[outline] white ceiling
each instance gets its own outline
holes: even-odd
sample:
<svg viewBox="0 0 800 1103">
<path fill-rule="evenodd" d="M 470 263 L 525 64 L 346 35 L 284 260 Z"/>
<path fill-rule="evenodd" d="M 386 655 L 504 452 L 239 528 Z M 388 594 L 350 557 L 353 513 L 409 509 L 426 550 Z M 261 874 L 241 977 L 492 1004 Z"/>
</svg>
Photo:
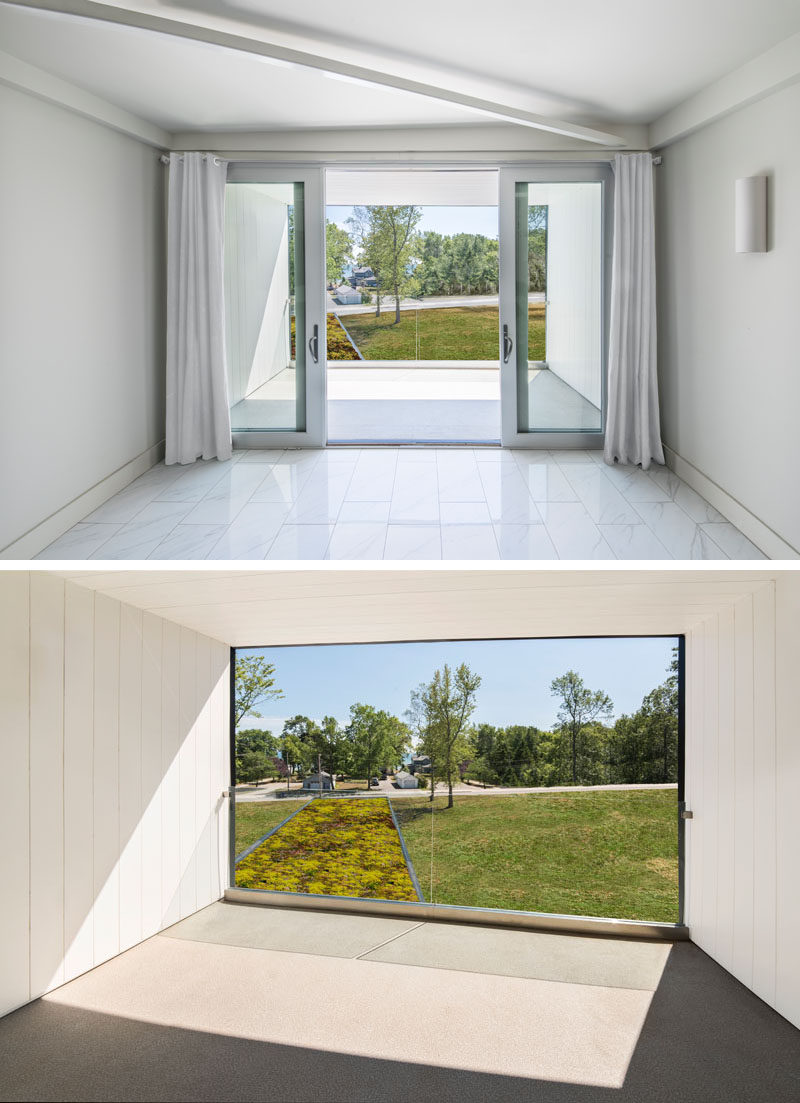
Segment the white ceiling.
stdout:
<svg viewBox="0 0 800 1103">
<path fill-rule="evenodd" d="M 171 0 L 106 0 L 109 5 L 215 27 L 385 71 L 461 89 L 571 121 L 618 123 L 649 122 L 696 91 L 800 29 L 799 0 L 606 0 L 492 0 L 407 0 L 398 8 L 379 3 L 325 4 L 314 0 Z M 308 69 L 276 64 L 240 52 L 108 23 L 4 5 L 0 7 L 0 41 L 5 51 L 68 80 L 168 130 L 221 129 L 262 130 L 454 125 L 487 121 L 480 112 L 405 92 L 373 88 Z"/>
<path fill-rule="evenodd" d="M 288 130 L 388 126 L 458 125 L 486 120 L 469 109 L 390 89 L 366 89 L 341 77 L 280 64 L 269 59 L 141 29 L 0 4 L 0 48 L 171 132 L 189 130 Z"/>
<path fill-rule="evenodd" d="M 669 634 L 682 633 L 776 577 L 776 571 L 676 571 L 462 570 L 451 567 L 438 570 L 279 570 L 275 571 L 219 570 L 142 570 L 58 571 L 61 576 L 233 646 L 538 636 Z"/>
</svg>

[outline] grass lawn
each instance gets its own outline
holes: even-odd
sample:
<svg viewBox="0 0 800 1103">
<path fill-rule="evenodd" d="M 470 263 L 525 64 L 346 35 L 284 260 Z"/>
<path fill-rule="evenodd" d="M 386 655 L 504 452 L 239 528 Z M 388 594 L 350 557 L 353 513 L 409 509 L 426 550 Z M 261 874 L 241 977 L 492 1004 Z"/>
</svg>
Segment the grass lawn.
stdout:
<svg viewBox="0 0 800 1103">
<path fill-rule="evenodd" d="M 289 798 L 259 802 L 237 802 L 235 812 L 235 851 L 237 855 L 297 810 L 308 797 L 298 800 Z"/>
<path fill-rule="evenodd" d="M 346 800 L 314 800 L 247 857 L 236 865 L 236 886 L 256 889 L 396 900 L 416 900 L 417 896 L 406 865 L 399 836 L 393 822 L 388 799 Z"/>
<path fill-rule="evenodd" d="M 402 311 L 400 324 L 394 325 L 395 314 L 393 305 L 377 318 L 372 314 L 344 315 L 341 320 L 366 360 L 412 360 L 417 358 L 417 318 L 419 330 L 419 358 L 438 360 L 497 360 L 499 347 L 498 328 L 498 306 L 436 308 Z M 545 360 L 545 303 L 529 304 L 529 360 Z"/>
<path fill-rule="evenodd" d="M 395 812 L 425 898 L 437 903 L 670 922 L 678 921 L 677 811 L 675 790 L 573 793 L 569 794 L 456 797 L 454 808 L 446 810 L 446 797 L 436 796 L 433 815 L 425 797 L 393 801 Z"/>
</svg>

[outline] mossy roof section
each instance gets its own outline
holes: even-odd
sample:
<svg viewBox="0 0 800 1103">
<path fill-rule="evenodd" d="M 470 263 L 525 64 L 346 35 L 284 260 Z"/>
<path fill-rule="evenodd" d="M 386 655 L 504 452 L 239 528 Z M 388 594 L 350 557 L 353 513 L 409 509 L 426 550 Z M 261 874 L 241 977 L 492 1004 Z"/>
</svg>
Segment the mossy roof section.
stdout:
<svg viewBox="0 0 800 1103">
<path fill-rule="evenodd" d="M 320 799 L 305 807 L 236 866 L 236 886 L 262 890 L 391 900 L 414 901 L 418 899 L 405 859 L 388 801 L 384 799 Z"/>
</svg>

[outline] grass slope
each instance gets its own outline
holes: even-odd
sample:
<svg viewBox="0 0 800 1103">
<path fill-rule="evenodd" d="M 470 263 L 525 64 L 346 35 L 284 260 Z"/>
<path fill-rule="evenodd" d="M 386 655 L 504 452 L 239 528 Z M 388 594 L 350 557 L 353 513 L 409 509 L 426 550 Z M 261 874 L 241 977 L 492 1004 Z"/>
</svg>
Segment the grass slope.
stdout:
<svg viewBox="0 0 800 1103">
<path fill-rule="evenodd" d="M 236 866 L 236 884 L 241 887 L 267 890 L 397 900 L 416 900 L 417 896 L 409 875 L 398 834 L 393 822 L 388 800 L 379 798 L 370 800 L 325 799 L 313 801 Z"/>
<path fill-rule="evenodd" d="M 446 810 L 446 797 L 436 797 L 433 815 L 425 798 L 392 802 L 425 898 L 438 903 L 669 922 L 678 921 L 677 812 L 675 790 L 638 791 L 455 798 L 455 808 Z"/>
<path fill-rule="evenodd" d="M 497 360 L 499 347 L 498 330 L 498 306 L 437 308 L 402 311 L 400 324 L 394 325 L 395 312 L 392 306 L 376 318 L 374 314 L 344 315 L 342 321 L 365 359 L 412 360 L 417 358 L 439 360 Z M 529 304 L 529 360 L 545 360 L 545 304 Z M 417 324 L 419 331 L 419 354 L 417 354 Z"/>
</svg>

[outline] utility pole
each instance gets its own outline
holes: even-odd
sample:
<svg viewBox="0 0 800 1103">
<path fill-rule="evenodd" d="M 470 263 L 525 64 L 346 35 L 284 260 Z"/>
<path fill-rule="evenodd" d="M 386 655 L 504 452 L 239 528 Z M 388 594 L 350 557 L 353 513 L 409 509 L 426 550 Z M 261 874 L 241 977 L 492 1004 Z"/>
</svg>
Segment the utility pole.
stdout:
<svg viewBox="0 0 800 1103">
<path fill-rule="evenodd" d="M 322 769 L 322 757 L 320 753 L 318 753 L 317 757 L 318 763 L 317 761 L 318 769 L 317 771 L 318 775 L 318 784 L 320 796 L 322 795 L 323 788 Z"/>
</svg>

